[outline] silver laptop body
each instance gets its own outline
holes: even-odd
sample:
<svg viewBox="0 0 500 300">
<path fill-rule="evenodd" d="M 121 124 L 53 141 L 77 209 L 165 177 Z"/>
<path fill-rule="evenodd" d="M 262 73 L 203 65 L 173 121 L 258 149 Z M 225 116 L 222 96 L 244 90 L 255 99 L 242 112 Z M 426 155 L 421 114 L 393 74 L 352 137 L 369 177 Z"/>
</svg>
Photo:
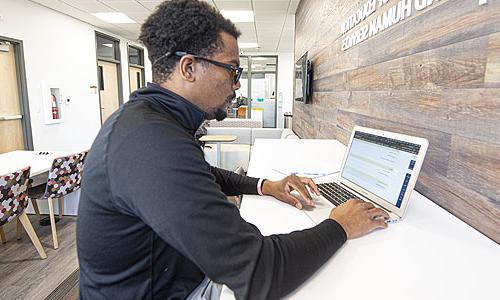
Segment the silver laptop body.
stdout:
<svg viewBox="0 0 500 300">
<path fill-rule="evenodd" d="M 357 198 L 371 202 L 375 205 L 382 208 L 388 212 L 391 218 L 386 222 L 394 222 L 402 219 L 408 205 L 409 199 L 415 185 L 429 144 L 426 139 L 391 132 L 356 126 L 353 130 L 337 179 L 333 182 L 317 184 L 323 196 L 316 200 L 316 209 L 306 210 L 306 212 L 315 223 L 319 223 L 325 219 L 326 211 L 321 212 L 322 208 L 331 210 L 332 205 L 336 206 L 352 198 Z"/>
</svg>

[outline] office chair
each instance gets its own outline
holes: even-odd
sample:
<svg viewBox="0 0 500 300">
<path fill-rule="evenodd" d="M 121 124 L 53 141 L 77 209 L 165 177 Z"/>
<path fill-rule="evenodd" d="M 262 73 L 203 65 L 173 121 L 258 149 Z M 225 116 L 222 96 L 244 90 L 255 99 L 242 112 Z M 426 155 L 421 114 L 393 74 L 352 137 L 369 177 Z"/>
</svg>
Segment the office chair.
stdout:
<svg viewBox="0 0 500 300">
<path fill-rule="evenodd" d="M 54 249 L 58 249 L 58 243 L 55 223 L 63 216 L 63 201 L 65 196 L 79 189 L 81 185 L 81 181 L 83 173 L 83 164 L 88 151 L 83 151 L 83 152 L 54 159 L 46 184 L 29 189 L 28 193 L 33 205 L 35 212 L 40 219 L 40 214 L 37 203 L 37 199 L 44 199 L 48 200 L 49 212 L 49 216 L 52 233 Z M 59 218 L 55 218 L 54 213 L 53 200 L 57 198 L 58 200 Z M 40 223 L 45 222 L 42 219 Z"/>
<path fill-rule="evenodd" d="M 2 243 L 6 242 L 5 236 L 2 227 L 5 224 L 14 220 L 18 219 L 26 231 L 41 258 L 43 259 L 48 258 L 35 231 L 34 230 L 25 210 L 28 205 L 28 198 L 27 193 L 30 170 L 30 166 L 25 168 L 2 176 L 0 176 L 0 232 Z"/>
</svg>

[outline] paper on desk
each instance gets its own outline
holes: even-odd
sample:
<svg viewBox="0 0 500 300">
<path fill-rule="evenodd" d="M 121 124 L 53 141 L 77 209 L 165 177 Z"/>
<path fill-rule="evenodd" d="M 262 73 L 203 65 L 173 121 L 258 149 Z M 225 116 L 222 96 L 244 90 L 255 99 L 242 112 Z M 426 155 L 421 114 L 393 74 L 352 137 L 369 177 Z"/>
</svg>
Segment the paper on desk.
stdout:
<svg viewBox="0 0 500 300">
<path fill-rule="evenodd" d="M 340 165 L 335 165 L 325 164 L 324 160 L 308 157 L 307 160 L 301 160 L 282 162 L 276 162 L 273 164 L 272 169 L 285 175 L 294 174 L 300 176 L 314 177 L 323 176 L 336 172 L 340 169 Z"/>
</svg>

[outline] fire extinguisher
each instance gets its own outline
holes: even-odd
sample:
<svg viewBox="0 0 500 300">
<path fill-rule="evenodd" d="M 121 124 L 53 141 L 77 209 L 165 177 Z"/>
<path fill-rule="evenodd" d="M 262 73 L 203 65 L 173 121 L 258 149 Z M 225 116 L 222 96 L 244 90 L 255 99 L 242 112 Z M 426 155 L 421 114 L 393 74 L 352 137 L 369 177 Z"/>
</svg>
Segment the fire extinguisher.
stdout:
<svg viewBox="0 0 500 300">
<path fill-rule="evenodd" d="M 52 94 L 52 99 L 51 104 L 52 108 L 52 117 L 55 121 L 55 119 L 59 119 L 57 105 L 57 101 L 56 96 Z"/>
</svg>

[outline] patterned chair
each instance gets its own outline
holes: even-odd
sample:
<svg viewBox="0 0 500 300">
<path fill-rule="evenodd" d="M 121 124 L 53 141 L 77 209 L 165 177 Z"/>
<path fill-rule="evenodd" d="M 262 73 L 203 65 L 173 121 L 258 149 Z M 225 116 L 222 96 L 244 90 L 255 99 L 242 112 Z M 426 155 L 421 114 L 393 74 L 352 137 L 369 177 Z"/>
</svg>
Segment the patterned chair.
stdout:
<svg viewBox="0 0 500 300">
<path fill-rule="evenodd" d="M 29 189 L 29 196 L 32 202 L 36 214 L 40 217 L 40 214 L 37 203 L 37 199 L 48 199 L 49 215 L 52 233 L 54 249 L 58 248 L 57 234 L 55 225 L 56 221 L 54 214 L 53 200 L 58 198 L 59 220 L 63 215 L 63 204 L 64 196 L 69 194 L 79 189 L 80 188 L 83 171 L 84 160 L 87 154 L 87 151 L 54 159 L 48 178 L 46 185 L 37 186 Z"/>
<path fill-rule="evenodd" d="M 2 227 L 3 225 L 16 219 L 18 219 L 28 234 L 35 247 L 42 259 L 48 258 L 36 233 L 33 228 L 26 214 L 25 210 L 28 204 L 27 192 L 30 170 L 30 166 L 23 169 L 6 175 L 0 176 L 0 231 L 2 242 L 6 242 L 4 233 Z"/>
</svg>

